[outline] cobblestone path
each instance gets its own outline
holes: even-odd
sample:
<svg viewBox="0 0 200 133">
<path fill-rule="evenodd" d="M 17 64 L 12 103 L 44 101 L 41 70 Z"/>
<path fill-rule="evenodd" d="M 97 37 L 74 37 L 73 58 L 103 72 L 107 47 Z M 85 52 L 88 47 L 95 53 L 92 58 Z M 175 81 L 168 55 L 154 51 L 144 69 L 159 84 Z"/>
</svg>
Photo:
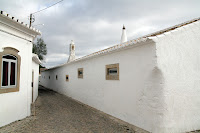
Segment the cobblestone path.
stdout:
<svg viewBox="0 0 200 133">
<path fill-rule="evenodd" d="M 20 121 L 15 122 L 1 128 L 0 129 L 0 133 L 124 133 L 128 132 L 129 133 L 133 133 L 137 132 L 140 133 L 144 131 L 131 125 L 125 123 L 118 120 L 113 119 L 109 116 L 97 110 L 83 104 L 77 102 L 70 98 L 52 91 L 40 87 L 39 91 L 39 95 L 37 101 L 35 102 L 36 116 L 31 116 L 24 119 Z"/>
</svg>

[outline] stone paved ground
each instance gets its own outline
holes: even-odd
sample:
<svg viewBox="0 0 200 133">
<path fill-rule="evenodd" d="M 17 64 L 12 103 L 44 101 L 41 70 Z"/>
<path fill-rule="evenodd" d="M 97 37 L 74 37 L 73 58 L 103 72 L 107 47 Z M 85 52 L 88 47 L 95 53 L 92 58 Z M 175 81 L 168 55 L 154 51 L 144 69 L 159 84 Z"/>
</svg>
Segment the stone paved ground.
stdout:
<svg viewBox="0 0 200 133">
<path fill-rule="evenodd" d="M 36 102 L 35 101 L 36 116 L 32 116 L 16 122 L 10 124 L 4 127 L 0 128 L 0 133 L 143 133 L 147 132 L 128 124 L 121 121 L 113 118 L 97 110 L 85 105 L 73 100 L 70 98 L 52 91 L 44 89 L 45 88 L 40 87 L 39 96 Z"/>
</svg>

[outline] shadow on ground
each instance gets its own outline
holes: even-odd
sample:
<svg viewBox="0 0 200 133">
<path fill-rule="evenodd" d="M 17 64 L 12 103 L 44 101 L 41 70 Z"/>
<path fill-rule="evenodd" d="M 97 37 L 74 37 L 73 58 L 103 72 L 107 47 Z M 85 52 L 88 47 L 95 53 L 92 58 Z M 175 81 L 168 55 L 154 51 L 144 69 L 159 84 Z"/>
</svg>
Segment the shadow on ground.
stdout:
<svg viewBox="0 0 200 133">
<path fill-rule="evenodd" d="M 123 133 L 127 132 L 129 133 L 142 132 L 146 132 L 127 124 L 112 119 L 107 115 L 97 110 L 85 105 L 78 102 L 70 98 L 50 90 L 44 89 L 46 88 L 39 86 L 39 95 L 35 103 L 35 112 L 36 116 L 31 116 L 24 119 L 10 124 L 4 127 L 0 128 L 0 133 L 14 133 L 12 132 L 19 133 Z"/>
</svg>

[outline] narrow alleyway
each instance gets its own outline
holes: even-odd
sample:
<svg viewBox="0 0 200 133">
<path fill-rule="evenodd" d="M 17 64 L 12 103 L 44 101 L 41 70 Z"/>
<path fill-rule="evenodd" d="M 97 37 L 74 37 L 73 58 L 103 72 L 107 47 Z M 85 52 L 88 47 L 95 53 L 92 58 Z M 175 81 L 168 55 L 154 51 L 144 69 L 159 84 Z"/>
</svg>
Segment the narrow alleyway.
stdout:
<svg viewBox="0 0 200 133">
<path fill-rule="evenodd" d="M 35 103 L 36 112 L 36 116 L 32 116 L 22 120 L 10 124 L 4 127 L 0 128 L 0 133 L 35 133 L 103 133 L 121 133 L 128 132 L 128 133 L 137 131 L 138 132 L 144 132 L 137 128 L 137 129 L 130 125 L 117 120 L 117 121 L 112 119 L 107 115 L 103 113 L 89 107 L 83 104 L 78 103 L 70 98 L 52 91 L 40 87 L 38 99 Z"/>
</svg>

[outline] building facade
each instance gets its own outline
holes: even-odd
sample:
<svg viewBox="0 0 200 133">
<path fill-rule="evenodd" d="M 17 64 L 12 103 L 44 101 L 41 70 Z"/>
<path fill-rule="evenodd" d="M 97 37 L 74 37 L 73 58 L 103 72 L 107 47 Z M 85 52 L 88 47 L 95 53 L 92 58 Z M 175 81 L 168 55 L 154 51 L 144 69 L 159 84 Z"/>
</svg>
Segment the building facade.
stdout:
<svg viewBox="0 0 200 133">
<path fill-rule="evenodd" d="M 5 12 L 1 11 L 0 14 L 0 68 L 1 66 L 0 72 L 1 76 L 0 77 L 1 84 L 0 89 L 0 127 L 10 123 L 14 121 L 22 119 L 30 115 L 31 111 L 30 112 L 32 100 L 32 89 L 31 85 L 32 79 L 32 43 L 36 36 L 41 34 L 40 32 L 32 27 L 30 27 L 17 19 L 11 16 Z"/>
<path fill-rule="evenodd" d="M 41 85 L 77 100 L 122 120 L 146 130 L 150 132 L 159 133 L 174 133 L 190 131 L 200 129 L 200 51 L 200 20 L 199 18 L 147 35 L 137 39 L 128 41 L 101 51 L 96 52 L 60 66 L 54 67 L 42 72 L 40 81 Z"/>
<path fill-rule="evenodd" d="M 36 100 L 38 96 L 38 92 L 39 80 L 39 76 L 40 78 L 39 73 L 39 64 L 41 64 L 41 62 L 37 55 L 36 54 L 32 54 L 32 102 L 33 104 Z"/>
</svg>

